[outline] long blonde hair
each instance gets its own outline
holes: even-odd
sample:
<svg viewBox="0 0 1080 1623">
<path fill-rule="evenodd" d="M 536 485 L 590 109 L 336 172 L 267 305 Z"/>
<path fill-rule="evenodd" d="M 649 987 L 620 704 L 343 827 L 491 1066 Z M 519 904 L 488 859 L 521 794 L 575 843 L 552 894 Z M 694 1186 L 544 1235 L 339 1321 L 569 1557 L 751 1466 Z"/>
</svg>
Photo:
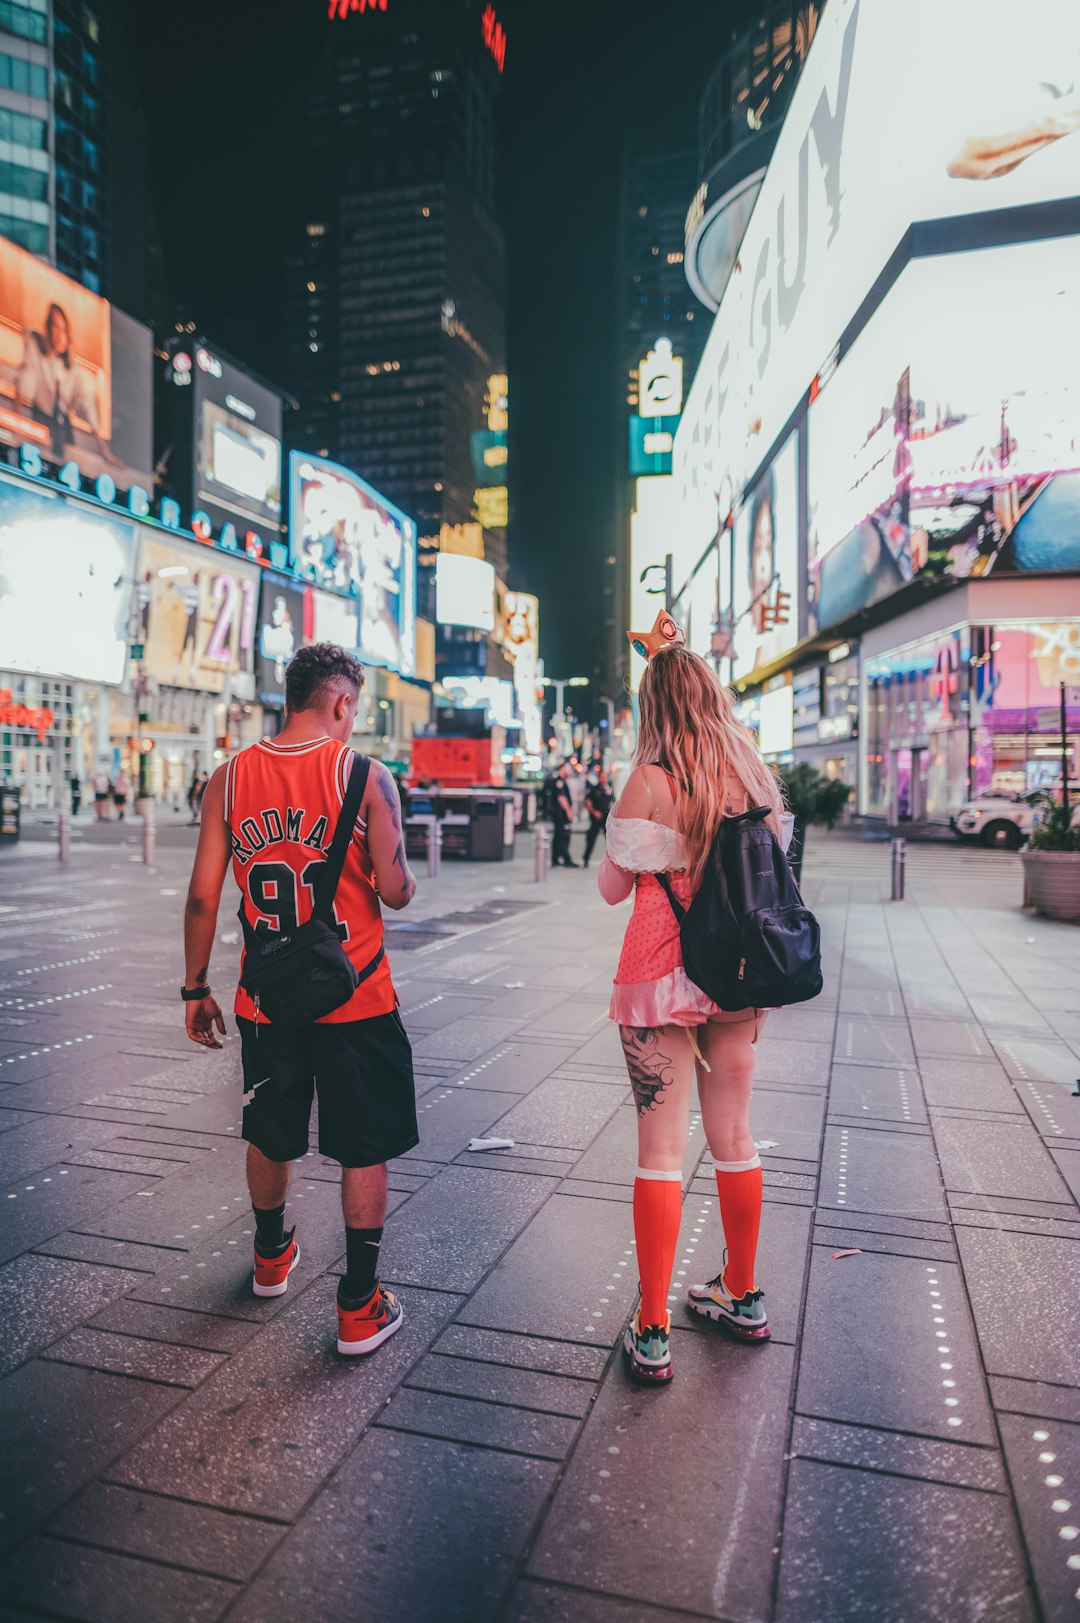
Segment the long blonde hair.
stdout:
<svg viewBox="0 0 1080 1623">
<path fill-rule="evenodd" d="M 660 650 L 650 661 L 639 686 L 639 734 L 634 766 L 659 764 L 674 777 L 676 823 L 687 844 L 689 880 L 694 891 L 700 886 L 709 852 L 724 816 L 726 786 L 732 778 L 740 783 L 753 805 L 769 805 L 773 831 L 779 833 L 778 817 L 783 808 L 782 786 L 763 760 L 750 733 L 735 717 L 731 695 L 706 661 L 681 645 Z"/>
</svg>

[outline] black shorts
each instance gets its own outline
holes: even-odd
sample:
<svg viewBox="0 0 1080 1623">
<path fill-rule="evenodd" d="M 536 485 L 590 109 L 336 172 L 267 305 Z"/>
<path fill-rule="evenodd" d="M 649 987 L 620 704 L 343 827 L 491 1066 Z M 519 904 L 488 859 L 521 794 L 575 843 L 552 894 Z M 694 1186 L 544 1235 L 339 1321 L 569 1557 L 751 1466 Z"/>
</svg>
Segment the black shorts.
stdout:
<svg viewBox="0 0 1080 1623">
<path fill-rule="evenodd" d="M 318 1146 L 320 1153 L 348 1167 L 375 1166 L 401 1155 L 419 1144 L 411 1047 L 398 1011 L 352 1022 L 312 1024 L 286 1029 L 237 1017 L 241 1037 L 244 1084 L 243 1137 L 271 1160 L 282 1162 L 299 1159 L 307 1153 L 310 1112 L 315 1091 L 318 1095 Z"/>
</svg>

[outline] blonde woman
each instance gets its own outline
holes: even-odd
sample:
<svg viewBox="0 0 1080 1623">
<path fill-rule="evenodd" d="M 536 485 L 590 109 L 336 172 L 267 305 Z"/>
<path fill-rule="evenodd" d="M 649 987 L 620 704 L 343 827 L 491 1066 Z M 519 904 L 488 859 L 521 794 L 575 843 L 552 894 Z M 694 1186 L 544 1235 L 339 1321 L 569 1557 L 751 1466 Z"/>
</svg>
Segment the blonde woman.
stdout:
<svg viewBox="0 0 1080 1623">
<path fill-rule="evenodd" d="M 727 1250 L 725 1264 L 713 1280 L 689 1288 L 687 1307 L 746 1341 L 765 1342 L 771 1334 L 754 1270 L 762 1197 L 762 1175 L 748 1117 L 762 1009 L 722 1012 L 688 977 L 682 964 L 678 923 L 656 875 L 666 873 L 677 898 L 686 906 L 702 879 L 710 849 L 724 816 L 767 804 L 771 828 L 781 837 L 790 831 L 777 780 L 734 715 L 731 698 L 708 663 L 688 650 L 675 621 L 661 613 L 652 632 L 630 640 L 649 661 L 639 689 L 639 739 L 634 768 L 609 821 L 606 854 L 598 875 L 601 894 L 612 905 L 634 894 L 609 1014 L 618 1025 L 638 1115 L 638 1160 L 634 1188 L 633 1213 L 642 1297 L 623 1344 L 630 1374 L 645 1382 L 671 1380 L 669 1289 L 681 1217 L 683 1164 L 687 1147 L 692 1082 L 697 1079 L 703 1126 L 714 1163 Z"/>
</svg>

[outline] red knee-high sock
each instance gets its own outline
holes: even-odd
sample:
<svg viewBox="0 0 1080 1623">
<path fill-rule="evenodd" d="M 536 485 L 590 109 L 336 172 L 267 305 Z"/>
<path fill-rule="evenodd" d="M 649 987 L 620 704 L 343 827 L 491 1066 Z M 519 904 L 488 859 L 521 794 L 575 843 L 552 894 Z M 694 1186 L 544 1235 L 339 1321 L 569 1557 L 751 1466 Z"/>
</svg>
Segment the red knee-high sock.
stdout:
<svg viewBox="0 0 1080 1623">
<path fill-rule="evenodd" d="M 752 1159 L 740 1162 L 714 1162 L 722 1222 L 728 1252 L 724 1280 L 727 1288 L 735 1298 L 755 1288 L 754 1270 L 762 1203 L 762 1170 L 759 1156 L 755 1154 Z"/>
<path fill-rule="evenodd" d="M 633 1217 L 642 1295 L 640 1318 L 642 1326 L 666 1324 L 667 1302 L 681 1218 L 682 1204 L 681 1172 L 638 1168 L 634 1182 Z"/>
</svg>

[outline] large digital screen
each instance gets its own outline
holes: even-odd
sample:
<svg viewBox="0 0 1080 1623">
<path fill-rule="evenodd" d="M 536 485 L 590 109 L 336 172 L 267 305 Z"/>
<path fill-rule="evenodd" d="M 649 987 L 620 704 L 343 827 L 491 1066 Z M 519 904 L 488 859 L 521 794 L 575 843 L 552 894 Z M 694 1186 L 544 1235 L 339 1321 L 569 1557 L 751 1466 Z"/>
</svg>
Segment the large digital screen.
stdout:
<svg viewBox="0 0 1080 1623">
<path fill-rule="evenodd" d="M 440 551 L 436 561 L 436 615 L 438 624 L 468 627 L 490 632 L 495 628 L 495 571 L 492 565 L 484 560 Z"/>
<path fill-rule="evenodd" d="M 982 0 L 849 0 L 829 0 L 797 84 L 692 387 L 676 440 L 673 470 L 680 483 L 689 556 L 695 560 L 727 512 L 716 508 L 725 491 L 738 498 L 915 221 L 946 222 L 1077 195 L 1080 149 L 1076 80 L 1078 41 L 1075 0 L 1031 0 L 1023 5 L 988 5 Z M 981 334 L 980 347 L 993 352 L 997 321 Z"/>
<path fill-rule="evenodd" d="M 92 682 L 121 683 L 126 669 L 128 624 L 135 563 L 135 525 L 68 500 L 0 478 L 0 659 L 7 670 Z"/>
<path fill-rule="evenodd" d="M 677 516 L 675 480 L 668 475 L 641 478 L 636 481 L 635 503 L 630 522 L 630 630 L 648 632 L 664 604 L 663 588 L 665 559 L 671 548 Z M 635 691 L 645 664 L 636 652 L 630 653 L 630 685 Z"/>
<path fill-rule="evenodd" d="M 777 659 L 797 643 L 799 634 L 798 435 L 792 434 L 746 497 L 735 521 L 732 591 L 733 674 L 735 680 Z"/>
<path fill-rule="evenodd" d="M 1080 567 L 1080 389 L 1064 361 L 1080 337 L 1080 237 L 1034 242 L 916 261 L 908 267 L 809 410 L 809 631 L 836 624 L 922 574 L 963 578 L 1008 570 L 1073 570 Z"/>
<path fill-rule="evenodd" d="M 261 702 L 281 705 L 284 701 L 286 668 L 293 655 L 305 642 L 314 640 L 314 593 L 312 587 L 299 585 L 291 579 L 271 572 L 263 572 L 260 583 L 259 613 L 255 668 L 257 694 Z"/>
<path fill-rule="evenodd" d="M 202 343 L 183 353 L 193 385 L 194 439 L 193 506 L 205 509 L 216 523 L 231 521 L 239 527 L 252 527 L 261 532 L 279 533 L 282 523 L 282 398 Z M 182 355 L 173 356 L 172 371 L 174 382 L 186 373 L 177 367 Z"/>
<path fill-rule="evenodd" d="M 253 691 L 253 665 L 260 573 L 255 565 L 223 557 L 220 552 L 194 544 L 167 541 L 144 529 L 142 537 L 136 589 L 135 640 L 144 644 L 143 671 L 163 685 L 221 693 L 228 688 L 233 697 L 249 697 Z"/>
<path fill-rule="evenodd" d="M 0 444 L 33 443 L 47 461 L 60 465 L 73 460 L 90 479 L 108 473 L 121 489 L 136 484 L 153 490 L 152 413 L 152 337 L 150 331 L 85 288 L 6 239 L 0 237 Z"/>
<path fill-rule="evenodd" d="M 291 561 L 297 576 L 356 599 L 359 628 L 359 653 L 363 662 L 414 675 L 416 659 L 416 527 L 411 520 L 352 471 L 323 459 L 293 451 L 290 458 L 290 506 L 289 539 Z"/>
</svg>

